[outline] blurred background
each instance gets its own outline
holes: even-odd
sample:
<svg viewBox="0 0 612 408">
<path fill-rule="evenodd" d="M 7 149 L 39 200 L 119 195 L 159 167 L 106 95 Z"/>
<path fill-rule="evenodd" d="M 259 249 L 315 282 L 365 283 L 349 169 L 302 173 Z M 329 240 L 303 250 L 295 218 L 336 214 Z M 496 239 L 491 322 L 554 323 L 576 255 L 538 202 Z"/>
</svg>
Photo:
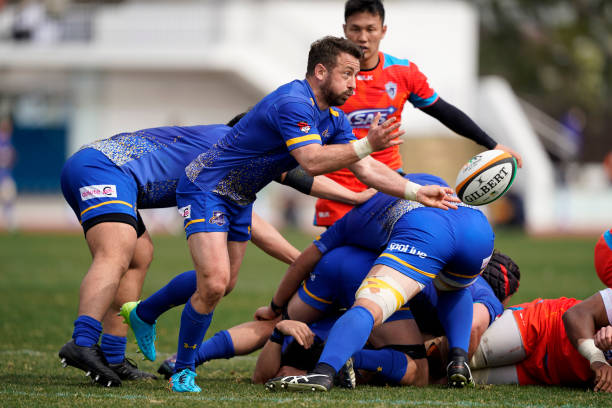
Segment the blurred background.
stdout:
<svg viewBox="0 0 612 408">
<path fill-rule="evenodd" d="M 63 162 L 83 144 L 121 132 L 156 126 L 223 123 L 256 103 L 261 97 L 287 81 L 304 78 L 309 43 L 327 34 L 342 35 L 344 0 L 239 0 L 167 1 L 0 0 L 0 230 L 80 230 L 79 224 L 60 194 L 59 177 Z M 612 23 L 612 2 L 603 0 L 542 0 L 402 1 L 385 0 L 388 30 L 380 50 L 416 63 L 442 97 L 466 112 L 496 140 L 521 152 L 525 163 L 508 195 L 485 208 L 493 224 L 515 226 L 533 234 L 598 234 L 612 226 Z M 401 120 L 408 137 L 402 148 L 406 171 L 431 171 L 445 178 L 453 186 L 458 169 L 481 148 L 460 137 L 408 104 Z M 274 183 L 261 192 L 255 209 L 278 227 L 296 226 L 307 231 L 313 230 L 314 200 Z M 180 233 L 182 224 L 175 210 L 144 210 L 143 216 L 150 231 Z"/>
</svg>

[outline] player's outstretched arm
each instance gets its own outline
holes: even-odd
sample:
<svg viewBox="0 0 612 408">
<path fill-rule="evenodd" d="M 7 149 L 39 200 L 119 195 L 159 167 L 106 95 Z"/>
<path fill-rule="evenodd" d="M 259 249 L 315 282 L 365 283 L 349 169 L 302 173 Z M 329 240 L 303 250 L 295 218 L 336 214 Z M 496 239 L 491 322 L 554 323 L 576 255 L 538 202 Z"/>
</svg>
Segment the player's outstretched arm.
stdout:
<svg viewBox="0 0 612 408">
<path fill-rule="evenodd" d="M 251 241 L 262 250 L 269 255 L 285 263 L 290 264 L 298 258 L 300 251 L 289 243 L 280 233 L 276 228 L 253 212 L 252 215 L 252 232 Z"/>
<path fill-rule="evenodd" d="M 290 171 L 283 174 L 278 181 L 282 184 L 289 186 L 305 194 L 320 198 L 336 201 L 351 205 L 358 205 L 366 201 L 377 192 L 373 189 L 368 189 L 361 192 L 355 192 L 345 187 L 331 179 L 323 175 L 313 177 L 307 173 L 300 165 Z"/>
<path fill-rule="evenodd" d="M 382 192 L 396 197 L 408 199 L 419 202 L 426 206 L 444 209 L 455 209 L 458 207 L 453 203 L 461 201 L 455 196 L 452 196 L 453 190 L 447 187 L 433 186 L 434 185 L 423 186 L 413 183 L 401 176 L 384 164 L 370 157 L 368 157 L 348 167 L 356 176 L 363 183 Z"/>
<path fill-rule="evenodd" d="M 289 267 L 281 281 L 272 300 L 271 305 L 267 306 L 261 307 L 256 311 L 254 318 L 258 320 L 269 320 L 277 317 L 281 313 L 282 309 L 289 301 L 293 295 L 298 289 L 300 285 L 308 276 L 322 257 L 322 253 L 314 244 L 310 244 Z"/>
<path fill-rule="evenodd" d="M 403 135 L 404 131 L 399 131 L 400 123 L 394 123 L 396 118 L 392 118 L 379 125 L 380 114 L 378 114 L 374 120 L 367 136 L 353 143 L 347 144 L 341 144 L 321 145 L 313 143 L 291 150 L 291 154 L 308 173 L 313 176 L 321 175 L 347 167 L 375 151 L 379 151 L 403 143 L 399 136 Z"/>
<path fill-rule="evenodd" d="M 604 354 L 594 343 L 594 337 L 597 329 L 609 325 L 606 309 L 601 294 L 597 292 L 586 300 L 577 304 L 565 312 L 563 316 L 563 322 L 568 338 L 572 344 L 579 352 L 583 356 L 590 362 L 590 366 L 595 375 L 595 391 L 612 392 L 612 368 L 606 361 Z"/>
</svg>

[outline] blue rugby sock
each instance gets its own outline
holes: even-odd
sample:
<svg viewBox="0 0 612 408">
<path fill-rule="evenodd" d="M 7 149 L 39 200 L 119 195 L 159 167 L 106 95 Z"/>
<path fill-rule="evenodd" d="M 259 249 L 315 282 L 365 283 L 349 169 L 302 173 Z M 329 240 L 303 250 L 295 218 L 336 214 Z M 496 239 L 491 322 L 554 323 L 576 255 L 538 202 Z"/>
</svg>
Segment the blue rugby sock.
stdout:
<svg viewBox="0 0 612 408">
<path fill-rule="evenodd" d="M 192 270 L 180 274 L 175 277 L 165 286 L 150 296 L 145 300 L 139 303 L 136 310 L 138 317 L 145 322 L 152 324 L 156 321 L 158 317 L 168 310 L 176 306 L 184 304 L 187 302 L 196 290 L 196 272 Z"/>
<path fill-rule="evenodd" d="M 90 347 L 98 343 L 99 338 L 102 331 L 102 323 L 87 315 L 81 315 L 74 321 L 74 329 L 72 337 L 76 345 Z"/>
<path fill-rule="evenodd" d="M 438 307 L 438 317 L 445 331 L 449 344 L 449 349 L 458 348 L 464 350 L 467 357 L 467 352 L 469 345 L 473 315 L 473 300 L 470 292 L 465 288 L 455 291 L 451 291 L 439 292 Z"/>
<path fill-rule="evenodd" d="M 210 360 L 233 357 L 235 353 L 233 342 L 228 330 L 224 330 L 216 333 L 209 339 L 202 343 L 198 349 L 195 361 L 195 365 L 198 366 Z"/>
<path fill-rule="evenodd" d="M 187 368 L 195 372 L 195 359 L 198 349 L 201 344 L 212 319 L 213 312 L 206 314 L 201 314 L 193 309 L 190 298 L 185 305 L 184 309 L 181 316 L 181 321 L 179 333 L 177 357 L 175 367 L 175 373 Z"/>
<path fill-rule="evenodd" d="M 127 339 L 126 337 L 120 337 L 104 333 L 102 336 L 100 345 L 106 359 L 109 364 L 117 364 L 122 362 L 125 358 L 125 354 Z"/>
<path fill-rule="evenodd" d="M 352 355 L 363 348 L 372 330 L 374 323 L 374 319 L 371 313 L 366 309 L 359 306 L 350 309 L 336 321 L 329 334 L 323 351 L 318 363 L 324 363 L 333 368 L 337 372 Z"/>
<path fill-rule="evenodd" d="M 353 355 L 355 368 L 376 372 L 386 379 L 395 383 L 399 383 L 406 372 L 408 361 L 404 353 L 390 348 L 384 348 L 377 350 L 361 350 Z"/>
</svg>

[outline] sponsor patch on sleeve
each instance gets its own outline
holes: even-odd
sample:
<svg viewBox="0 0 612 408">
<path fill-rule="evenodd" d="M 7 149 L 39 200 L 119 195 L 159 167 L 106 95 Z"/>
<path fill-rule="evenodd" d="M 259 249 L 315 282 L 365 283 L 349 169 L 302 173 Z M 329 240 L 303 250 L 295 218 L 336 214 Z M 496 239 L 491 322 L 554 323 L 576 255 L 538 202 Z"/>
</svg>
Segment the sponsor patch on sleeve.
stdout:
<svg viewBox="0 0 612 408">
<path fill-rule="evenodd" d="M 81 187 L 79 190 L 82 201 L 84 201 L 95 198 L 117 197 L 117 190 L 116 185 L 106 184 L 108 185 L 93 185 Z"/>
</svg>

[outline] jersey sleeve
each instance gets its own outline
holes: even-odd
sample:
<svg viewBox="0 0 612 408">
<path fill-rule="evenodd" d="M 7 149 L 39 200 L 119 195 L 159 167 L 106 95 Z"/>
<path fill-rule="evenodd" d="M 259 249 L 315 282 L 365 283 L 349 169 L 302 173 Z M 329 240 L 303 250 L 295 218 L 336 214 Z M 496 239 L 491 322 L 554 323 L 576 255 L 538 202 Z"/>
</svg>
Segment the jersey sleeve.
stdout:
<svg viewBox="0 0 612 408">
<path fill-rule="evenodd" d="M 427 77 L 421 72 L 416 64 L 412 63 L 408 69 L 408 89 L 410 93 L 408 99 L 413 106 L 417 108 L 423 108 L 431 105 L 437 101 L 438 95 L 429 85 Z"/>
<path fill-rule="evenodd" d="M 611 288 L 607 288 L 600 291 L 600 294 L 602 298 L 606 311 L 606 312 L 608 319 L 609 324 L 612 325 L 612 290 Z"/>
<path fill-rule="evenodd" d="M 322 144 L 319 131 L 315 125 L 315 118 L 313 110 L 306 102 L 292 101 L 282 104 L 276 108 L 277 118 L 269 118 L 274 121 L 289 151 L 312 143 Z"/>
<path fill-rule="evenodd" d="M 480 276 L 475 282 L 475 283 L 468 287 L 472 294 L 473 302 L 483 304 L 487 309 L 490 315 L 489 326 L 494 321 L 497 316 L 503 313 L 503 306 L 497 298 L 488 283 Z"/>
</svg>

